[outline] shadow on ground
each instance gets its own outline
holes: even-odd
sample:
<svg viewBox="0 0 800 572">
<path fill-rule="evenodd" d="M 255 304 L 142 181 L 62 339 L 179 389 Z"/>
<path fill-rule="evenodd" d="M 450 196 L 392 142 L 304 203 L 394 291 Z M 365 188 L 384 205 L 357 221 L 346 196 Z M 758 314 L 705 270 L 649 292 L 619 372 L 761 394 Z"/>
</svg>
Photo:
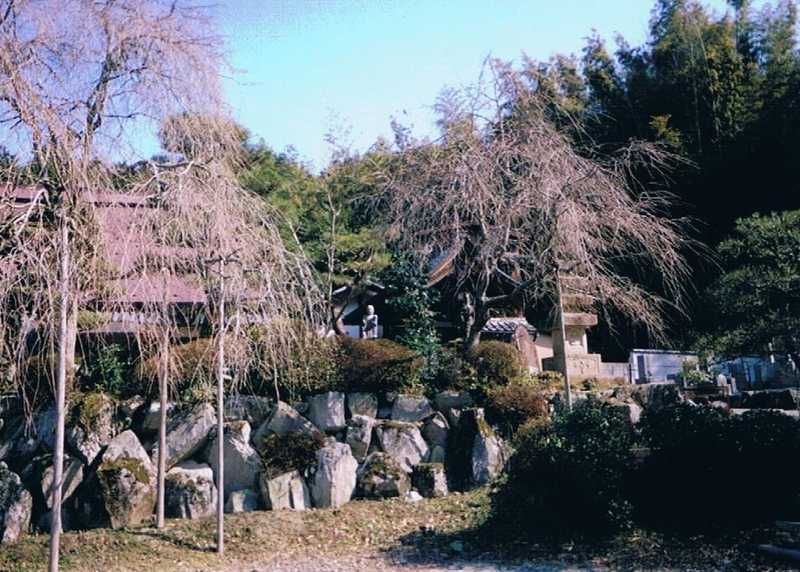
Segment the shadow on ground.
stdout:
<svg viewBox="0 0 800 572">
<path fill-rule="evenodd" d="M 526 535 L 500 532 L 501 527 L 496 521 L 489 520 L 483 524 L 454 532 L 443 532 L 424 528 L 401 537 L 401 544 L 385 550 L 386 558 L 400 566 L 460 570 L 467 572 L 526 572 L 539 571 L 543 572 L 597 570 L 734 570 L 739 571 L 794 570 L 791 564 L 757 554 L 752 547 L 769 536 L 769 531 L 762 529 L 743 531 L 722 536 L 686 536 L 636 529 L 625 532 L 611 538 L 562 542 L 526 540 Z"/>
</svg>

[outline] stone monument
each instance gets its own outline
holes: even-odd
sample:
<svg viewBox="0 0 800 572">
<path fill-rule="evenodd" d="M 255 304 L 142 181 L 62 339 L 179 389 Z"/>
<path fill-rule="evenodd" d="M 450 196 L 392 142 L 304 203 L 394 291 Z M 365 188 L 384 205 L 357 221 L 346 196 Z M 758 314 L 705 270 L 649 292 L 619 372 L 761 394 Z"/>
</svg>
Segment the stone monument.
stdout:
<svg viewBox="0 0 800 572">
<path fill-rule="evenodd" d="M 598 321 L 597 315 L 591 311 L 592 298 L 584 293 L 591 290 L 587 285 L 585 279 L 575 276 L 564 276 L 561 278 L 563 292 L 562 296 L 564 328 L 566 341 L 562 343 L 560 332 L 562 316 L 557 312 L 552 332 L 553 346 L 553 361 L 550 366 L 558 366 L 565 363 L 571 378 L 575 380 L 601 377 L 601 355 L 589 352 L 586 332 L 590 328 L 597 325 Z"/>
<path fill-rule="evenodd" d="M 363 316 L 360 334 L 361 339 L 378 339 L 378 316 L 375 312 L 374 306 L 368 304 L 365 316 Z"/>
</svg>

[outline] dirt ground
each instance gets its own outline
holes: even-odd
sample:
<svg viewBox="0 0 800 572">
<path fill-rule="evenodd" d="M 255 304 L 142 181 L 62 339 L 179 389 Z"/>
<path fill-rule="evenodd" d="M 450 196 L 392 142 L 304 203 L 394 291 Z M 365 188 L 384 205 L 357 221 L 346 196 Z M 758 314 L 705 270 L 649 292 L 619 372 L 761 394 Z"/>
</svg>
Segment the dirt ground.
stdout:
<svg viewBox="0 0 800 572">
<path fill-rule="evenodd" d="M 169 520 L 163 531 L 150 527 L 115 531 L 104 529 L 65 533 L 62 538 L 62 571 L 93 572 L 130 571 L 134 572 L 187 571 L 238 572 L 342 572 L 346 571 L 439 572 L 449 571 L 480 572 L 540 572 L 602 570 L 737 570 L 756 571 L 793 569 L 784 564 L 757 555 L 748 547 L 765 533 L 754 531 L 726 539 L 672 538 L 651 532 L 633 531 L 601 544 L 544 546 L 519 542 L 499 546 L 487 540 L 492 531 L 487 529 L 489 502 L 486 490 L 410 503 L 397 499 L 382 501 L 355 501 L 335 510 L 257 512 L 226 516 L 226 551 L 222 556 L 215 553 L 215 520 Z M 18 543 L 0 547 L 0 571 L 31 572 L 46 569 L 48 536 L 31 534 Z"/>
</svg>

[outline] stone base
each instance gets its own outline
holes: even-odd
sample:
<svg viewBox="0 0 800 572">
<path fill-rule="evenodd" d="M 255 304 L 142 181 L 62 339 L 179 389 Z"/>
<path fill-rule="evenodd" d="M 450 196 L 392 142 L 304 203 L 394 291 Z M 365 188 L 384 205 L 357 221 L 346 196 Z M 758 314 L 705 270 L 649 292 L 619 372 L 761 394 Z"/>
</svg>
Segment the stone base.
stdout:
<svg viewBox="0 0 800 572">
<path fill-rule="evenodd" d="M 602 360 L 600 354 L 577 354 L 567 356 L 567 366 L 570 377 L 573 381 L 583 379 L 601 377 L 601 366 Z M 555 356 L 543 359 L 543 370 L 549 370 L 556 371 L 560 369 L 558 365 L 560 358 Z"/>
</svg>

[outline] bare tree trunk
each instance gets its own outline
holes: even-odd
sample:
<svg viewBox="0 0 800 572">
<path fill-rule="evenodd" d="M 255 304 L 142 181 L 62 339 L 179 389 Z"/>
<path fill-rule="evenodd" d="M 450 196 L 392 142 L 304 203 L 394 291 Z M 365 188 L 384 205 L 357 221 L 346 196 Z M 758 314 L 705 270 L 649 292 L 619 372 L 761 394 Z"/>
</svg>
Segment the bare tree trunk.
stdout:
<svg viewBox="0 0 800 572">
<path fill-rule="evenodd" d="M 166 441 L 168 380 L 169 360 L 169 331 L 165 323 L 160 345 L 161 345 L 159 380 L 159 402 L 160 406 L 159 417 L 159 443 L 157 489 L 157 528 L 162 529 L 165 525 L 165 484 L 167 448 Z"/>
<path fill-rule="evenodd" d="M 558 303 L 558 314 L 560 343 L 562 350 L 562 373 L 564 377 L 565 389 L 565 394 L 567 410 L 571 412 L 573 402 L 572 398 L 570 378 L 567 354 L 567 345 L 565 319 L 562 290 L 560 277 L 557 273 L 556 278 L 556 284 Z"/>
<path fill-rule="evenodd" d="M 464 344 L 465 351 L 470 351 L 475 349 L 479 345 L 481 336 L 481 328 L 475 327 L 473 326 L 470 330 Z"/>
<path fill-rule="evenodd" d="M 56 383 L 56 424 L 55 447 L 53 461 L 54 473 L 51 491 L 52 504 L 50 527 L 49 572 L 57 572 L 59 567 L 63 466 L 65 422 L 65 408 L 68 349 L 68 325 L 70 309 L 69 292 L 69 240 L 66 216 L 62 215 L 61 225 L 60 280 L 60 292 L 58 354 L 58 369 Z"/>
<path fill-rule="evenodd" d="M 71 379 L 75 375 L 76 369 L 76 353 L 78 333 L 78 300 L 74 297 L 70 305 L 67 324 L 65 368 L 67 379 Z"/>
<path fill-rule="evenodd" d="M 485 304 L 479 301 L 472 304 L 467 300 L 464 305 L 462 312 L 465 325 L 465 333 L 464 350 L 468 352 L 475 349 L 480 342 L 482 330 L 488 322 L 489 318 L 489 307 Z M 479 297 L 484 297 L 485 293 Z"/>
<path fill-rule="evenodd" d="M 217 359 L 217 453 L 218 457 L 217 492 L 217 552 L 221 554 L 224 550 L 224 370 L 225 366 L 224 349 L 225 317 L 225 290 L 222 261 L 220 264 L 220 287 L 219 310 L 218 350 Z"/>
</svg>

